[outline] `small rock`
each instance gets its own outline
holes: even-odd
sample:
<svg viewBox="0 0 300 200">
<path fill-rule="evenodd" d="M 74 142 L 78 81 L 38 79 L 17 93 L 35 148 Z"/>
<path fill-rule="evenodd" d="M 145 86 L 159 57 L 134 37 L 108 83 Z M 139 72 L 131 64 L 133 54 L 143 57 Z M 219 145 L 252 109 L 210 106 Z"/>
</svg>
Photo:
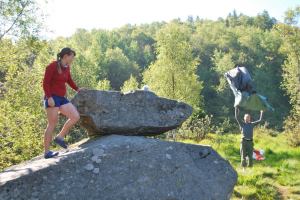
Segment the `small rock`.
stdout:
<svg viewBox="0 0 300 200">
<path fill-rule="evenodd" d="M 101 163 L 101 159 L 99 158 L 95 161 L 97 164 Z"/>
<path fill-rule="evenodd" d="M 98 174 L 99 172 L 99 168 L 94 168 L 93 173 Z"/>
<path fill-rule="evenodd" d="M 93 149 L 93 154 L 94 156 L 98 156 L 103 155 L 104 151 L 103 149 L 102 149 L 97 148 Z"/>
<path fill-rule="evenodd" d="M 166 154 L 166 158 L 168 159 L 172 159 L 171 155 L 170 154 Z"/>
<path fill-rule="evenodd" d="M 34 197 L 38 196 L 38 191 L 37 193 L 36 191 L 32 193 L 33 198 Z"/>
<path fill-rule="evenodd" d="M 85 168 L 86 170 L 90 171 L 94 169 L 94 168 L 93 164 L 90 164 L 90 163 L 86 165 Z"/>
<path fill-rule="evenodd" d="M 64 189 L 63 189 L 59 191 L 58 190 L 58 195 L 64 195 L 65 193 Z"/>
<path fill-rule="evenodd" d="M 98 161 L 98 156 L 93 156 L 92 159 L 92 161 L 96 162 L 97 159 Z"/>
<path fill-rule="evenodd" d="M 167 150 L 172 150 L 173 148 L 174 147 L 170 146 L 165 149 Z"/>
<path fill-rule="evenodd" d="M 210 153 L 211 152 L 207 149 L 203 149 L 203 150 L 199 152 L 199 156 L 202 158 L 206 158 Z"/>
</svg>

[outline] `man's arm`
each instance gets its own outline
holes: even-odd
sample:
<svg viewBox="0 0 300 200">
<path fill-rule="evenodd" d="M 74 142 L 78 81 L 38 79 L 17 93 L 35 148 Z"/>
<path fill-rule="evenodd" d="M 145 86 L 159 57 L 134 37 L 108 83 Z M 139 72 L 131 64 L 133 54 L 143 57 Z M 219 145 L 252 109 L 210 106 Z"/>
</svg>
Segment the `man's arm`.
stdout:
<svg viewBox="0 0 300 200">
<path fill-rule="evenodd" d="M 239 118 L 239 109 L 236 105 L 235 110 L 235 118 L 241 128 L 242 121 L 241 123 L 241 120 Z"/>
<path fill-rule="evenodd" d="M 263 110 L 260 111 L 260 116 L 259 120 L 252 122 L 251 123 L 255 125 L 259 123 L 260 122 L 261 122 L 263 115 Z"/>
</svg>

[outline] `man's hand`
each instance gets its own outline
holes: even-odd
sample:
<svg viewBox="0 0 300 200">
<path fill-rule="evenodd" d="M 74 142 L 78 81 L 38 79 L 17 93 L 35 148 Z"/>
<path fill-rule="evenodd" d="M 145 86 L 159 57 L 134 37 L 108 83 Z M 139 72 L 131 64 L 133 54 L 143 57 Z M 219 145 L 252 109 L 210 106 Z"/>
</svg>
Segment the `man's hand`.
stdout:
<svg viewBox="0 0 300 200">
<path fill-rule="evenodd" d="M 48 104 L 50 107 L 54 107 L 55 105 L 54 99 L 51 97 L 49 98 L 48 99 Z"/>
<path fill-rule="evenodd" d="M 261 120 L 264 112 L 262 109 L 260 112 L 260 120 Z"/>
</svg>

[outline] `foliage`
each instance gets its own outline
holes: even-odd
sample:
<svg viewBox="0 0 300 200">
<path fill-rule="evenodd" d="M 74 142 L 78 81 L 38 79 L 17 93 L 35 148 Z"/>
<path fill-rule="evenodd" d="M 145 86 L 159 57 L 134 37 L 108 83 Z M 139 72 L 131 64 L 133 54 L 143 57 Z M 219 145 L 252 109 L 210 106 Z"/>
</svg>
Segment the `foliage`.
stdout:
<svg viewBox="0 0 300 200">
<path fill-rule="evenodd" d="M 100 80 L 97 85 L 96 88 L 96 89 L 101 90 L 110 90 L 111 89 L 110 85 L 110 81 L 106 79 L 102 80 Z"/>
<path fill-rule="evenodd" d="M 6 37 L 14 37 L 14 38 L 31 36 L 37 36 L 41 27 L 41 23 L 38 18 L 43 15 L 39 12 L 39 8 L 34 0 L 7 0 L 0 2 L 0 41 Z"/>
<path fill-rule="evenodd" d="M 300 5 L 294 9 L 288 10 L 286 13 L 286 19 L 287 24 L 278 24 L 276 28 L 280 34 L 283 39 L 281 50 L 286 54 L 286 59 L 282 67 L 283 72 L 282 75 L 283 77 L 282 86 L 285 90 L 289 98 L 290 103 L 292 106 L 289 117 L 285 121 L 285 126 L 286 132 L 290 135 L 289 139 L 292 145 L 299 146 L 300 144 L 300 82 L 300 51 L 299 47 L 300 43 L 300 31 L 297 20 L 300 16 Z"/>
<path fill-rule="evenodd" d="M 5 91 L 4 95 L 0 100 L 0 145 L 0 167 L 1 169 L 8 166 L 19 163 L 20 161 L 27 160 L 41 153 L 42 149 L 42 142 L 43 130 L 46 125 L 46 120 L 42 102 L 41 80 L 43 73 L 41 65 L 42 59 L 37 58 L 35 61 L 34 65 L 28 65 L 27 60 L 20 59 L 20 61 L 15 65 L 11 65 L 6 74 L 4 83 Z M 38 52 L 43 50 L 44 46 L 43 44 L 39 44 L 41 48 L 33 50 Z M 38 55 L 31 51 L 35 58 Z M 19 45 L 23 48 L 21 44 Z"/>
<path fill-rule="evenodd" d="M 211 133 L 213 129 L 212 128 L 212 121 L 211 123 L 212 116 L 210 116 L 206 115 L 205 117 L 201 118 L 195 118 L 184 123 L 180 129 L 179 128 L 177 138 L 192 139 L 196 141 L 200 141 L 204 139 L 205 138 L 207 134 Z"/>
<path fill-rule="evenodd" d="M 122 92 L 127 92 L 133 90 L 135 90 L 139 88 L 139 84 L 134 76 L 131 75 L 129 79 L 126 81 L 124 83 L 123 87 L 121 89 Z"/>
<path fill-rule="evenodd" d="M 144 72 L 144 82 L 155 92 L 159 95 L 166 97 L 183 101 L 192 105 L 195 109 L 199 109 L 202 102 L 200 94 L 201 93 L 202 85 L 196 74 L 196 66 L 198 63 L 198 59 L 192 57 L 192 47 L 188 37 L 189 29 L 176 23 L 170 23 L 157 33 L 157 43 L 158 59 Z"/>
</svg>

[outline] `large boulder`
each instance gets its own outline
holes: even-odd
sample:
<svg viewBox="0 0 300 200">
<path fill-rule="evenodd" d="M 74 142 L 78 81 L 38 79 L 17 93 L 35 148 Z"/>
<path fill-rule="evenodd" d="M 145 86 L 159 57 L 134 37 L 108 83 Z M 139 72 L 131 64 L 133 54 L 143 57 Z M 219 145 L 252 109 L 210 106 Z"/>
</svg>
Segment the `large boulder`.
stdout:
<svg viewBox="0 0 300 200">
<path fill-rule="evenodd" d="M 74 98 L 71 101 L 77 108 L 81 116 L 80 124 L 88 130 L 89 136 L 96 135 L 118 134 L 127 135 L 157 135 L 180 126 L 192 113 L 192 107 L 187 104 L 173 100 L 159 97 L 154 93 L 150 91 L 138 90 L 124 94 L 124 93 L 117 91 L 83 90 L 76 94 Z"/>
<path fill-rule="evenodd" d="M 111 135 L 97 138 L 73 148 L 67 152 L 61 154 L 56 158 L 46 160 L 38 157 L 26 163 L 10 167 L 0 174 L 0 200 L 21 199 L 43 199 L 52 200 L 69 199 L 76 200 L 89 199 L 114 200 L 118 199 L 137 200 L 187 200 L 217 200 L 230 199 L 235 184 L 237 180 L 237 174 L 228 162 L 222 158 L 209 146 L 194 145 L 175 142 L 169 142 L 160 140 L 134 136 Z"/>
</svg>

